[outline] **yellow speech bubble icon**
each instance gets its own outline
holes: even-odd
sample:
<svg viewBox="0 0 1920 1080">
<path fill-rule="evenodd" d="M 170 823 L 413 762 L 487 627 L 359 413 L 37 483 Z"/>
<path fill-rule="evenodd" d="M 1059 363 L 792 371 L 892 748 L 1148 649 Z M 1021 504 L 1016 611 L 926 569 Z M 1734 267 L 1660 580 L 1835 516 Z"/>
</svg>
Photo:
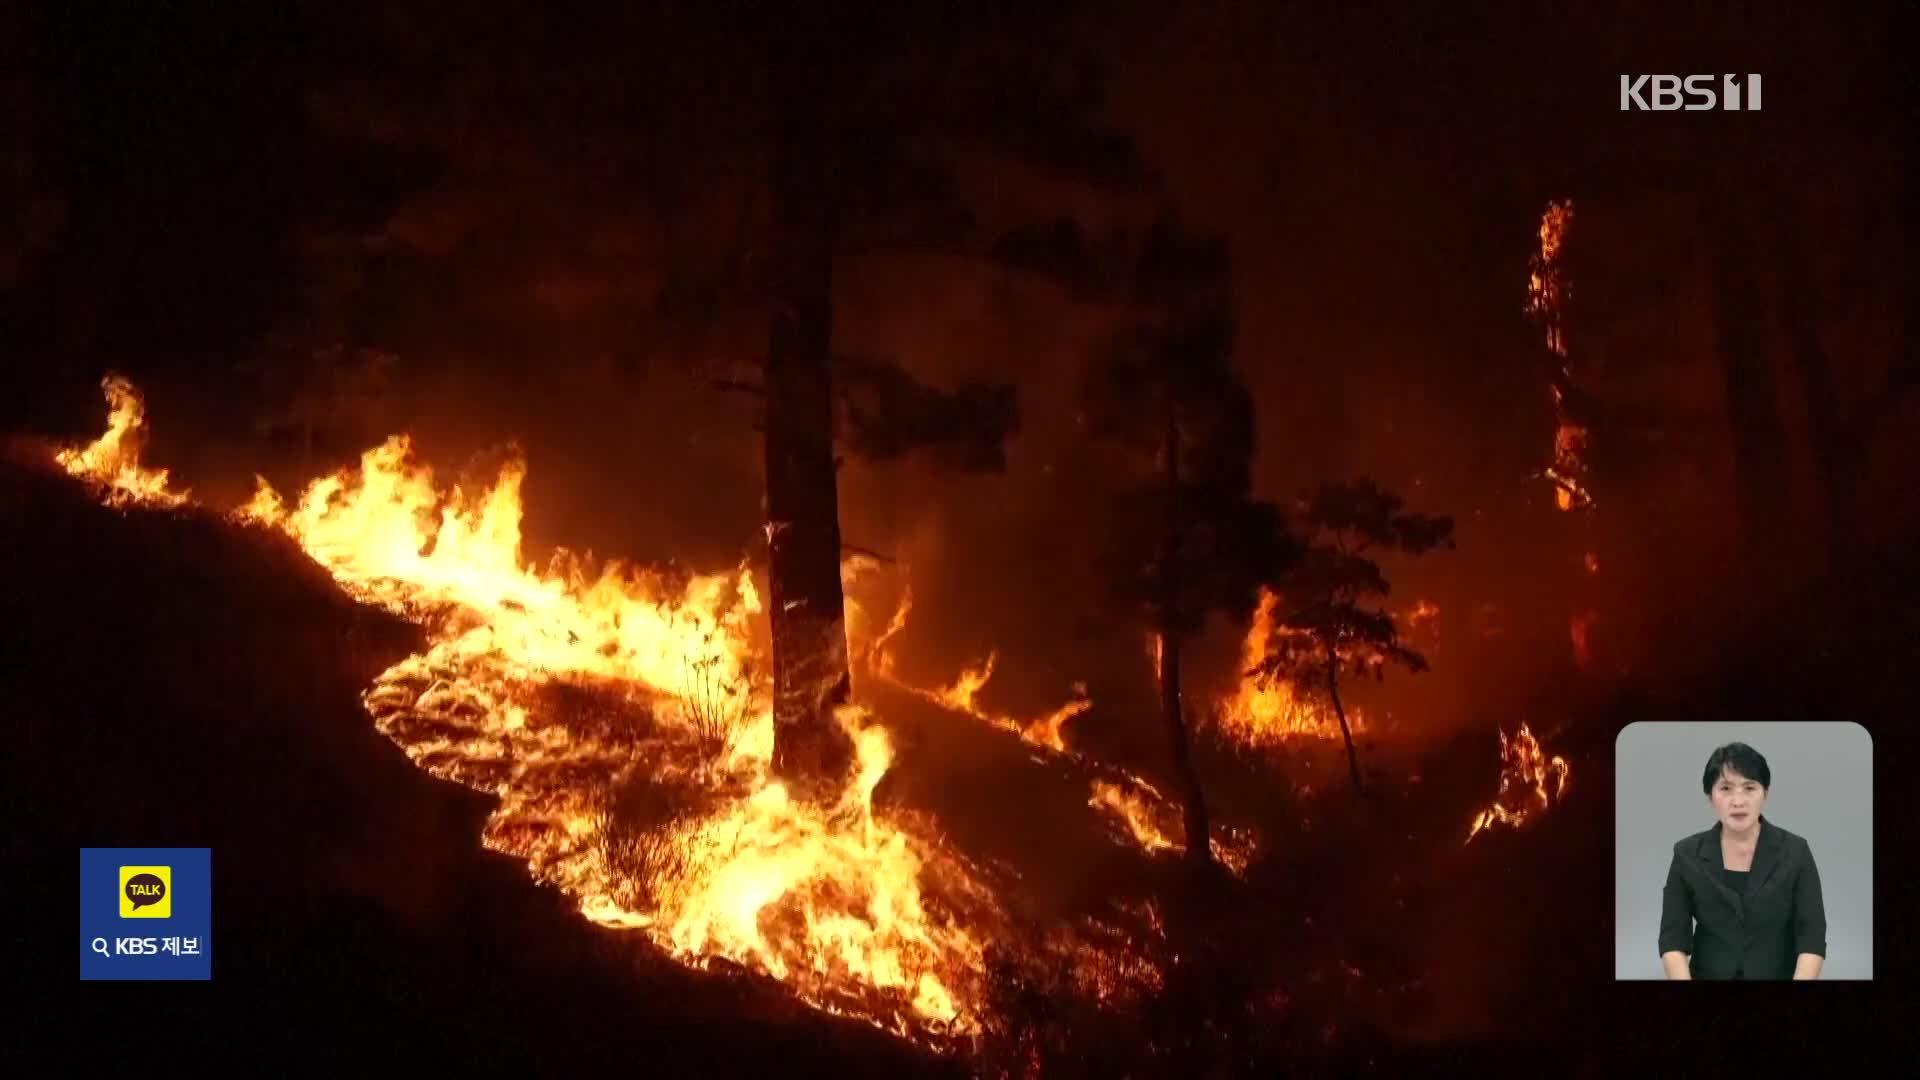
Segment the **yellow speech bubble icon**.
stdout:
<svg viewBox="0 0 1920 1080">
<path fill-rule="evenodd" d="M 124 918 L 170 918 L 172 897 L 171 868 L 167 866 L 122 866 L 119 870 L 120 896 L 120 915 Z"/>
</svg>

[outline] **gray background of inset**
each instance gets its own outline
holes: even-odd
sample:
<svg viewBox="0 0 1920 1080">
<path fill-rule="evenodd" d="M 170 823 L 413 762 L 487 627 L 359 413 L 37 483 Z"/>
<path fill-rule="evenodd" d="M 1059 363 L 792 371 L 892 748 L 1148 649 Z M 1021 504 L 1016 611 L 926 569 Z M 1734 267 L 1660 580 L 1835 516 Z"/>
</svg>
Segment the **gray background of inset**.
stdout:
<svg viewBox="0 0 1920 1080">
<path fill-rule="evenodd" d="M 1765 756 L 1773 777 L 1763 812 L 1768 821 L 1807 839 L 1820 875 L 1827 925 L 1827 952 L 1821 979 L 1872 979 L 1873 967 L 1872 926 L 1872 747 L 1870 734 L 1855 722 L 1635 722 L 1618 733 L 1615 750 L 1615 979 L 1664 979 L 1657 948 L 1663 889 L 1676 840 L 1713 826 L 1717 819 L 1701 788 L 1701 775 L 1714 748 L 1727 742 L 1746 742 Z"/>
</svg>

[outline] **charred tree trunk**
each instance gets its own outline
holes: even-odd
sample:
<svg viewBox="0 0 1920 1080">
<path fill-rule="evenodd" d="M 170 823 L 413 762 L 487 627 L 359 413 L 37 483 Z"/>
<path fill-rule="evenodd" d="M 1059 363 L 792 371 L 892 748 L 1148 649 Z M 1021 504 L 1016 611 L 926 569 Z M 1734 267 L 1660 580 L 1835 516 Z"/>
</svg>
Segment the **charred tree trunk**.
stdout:
<svg viewBox="0 0 1920 1080">
<path fill-rule="evenodd" d="M 1327 658 L 1327 682 L 1332 703 L 1339 721 L 1349 761 L 1351 781 L 1356 795 L 1365 794 L 1357 761 L 1357 753 L 1338 688 L 1337 673 L 1337 656 L 1331 639 L 1323 641 Z"/>
<path fill-rule="evenodd" d="M 850 688 L 840 567 L 831 388 L 831 281 L 835 226 L 831 141 L 825 120 L 819 56 L 775 48 L 776 86 L 781 95 L 770 179 L 773 233 L 770 273 L 772 312 L 766 366 L 765 460 L 775 734 L 774 767 L 778 774 L 805 787 L 828 787 L 842 775 L 851 759 L 851 742 L 835 722 L 834 707 L 845 702 Z"/>
<path fill-rule="evenodd" d="M 1772 367 L 1762 342 L 1763 303 L 1757 277 L 1749 219 L 1732 185 L 1708 192 L 1702 206 L 1708 244 L 1716 337 L 1723 364 L 1724 383 L 1734 461 L 1735 489 L 1743 550 L 1750 572 L 1770 576 L 1777 566 L 1787 477 L 1784 435 Z"/>
<path fill-rule="evenodd" d="M 1199 865 L 1208 865 L 1212 862 L 1209 817 L 1200 781 L 1192 763 L 1188 735 L 1184 718 L 1180 675 L 1181 641 L 1179 634 L 1163 632 L 1161 636 L 1161 705 L 1172 764 L 1182 787 L 1184 821 L 1188 859 Z"/>
<path fill-rule="evenodd" d="M 1208 813 L 1201 783 L 1192 762 L 1183 706 L 1180 675 L 1182 633 L 1178 617 L 1179 579 L 1176 566 L 1180 551 L 1179 482 L 1179 430 L 1173 414 L 1169 409 L 1166 434 L 1167 488 L 1166 516 L 1161 563 L 1161 589 L 1160 683 L 1162 715 L 1168 741 L 1171 763 L 1182 788 L 1188 861 L 1202 869 L 1212 866 Z"/>
</svg>

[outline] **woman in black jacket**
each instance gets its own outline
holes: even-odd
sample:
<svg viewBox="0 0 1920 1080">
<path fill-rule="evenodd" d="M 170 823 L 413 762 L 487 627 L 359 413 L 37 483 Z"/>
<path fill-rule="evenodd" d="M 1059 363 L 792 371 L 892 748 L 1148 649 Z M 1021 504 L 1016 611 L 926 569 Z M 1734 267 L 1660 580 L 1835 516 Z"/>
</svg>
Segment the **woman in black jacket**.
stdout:
<svg viewBox="0 0 1920 1080">
<path fill-rule="evenodd" d="M 1702 786 L 1719 822 L 1712 828 L 1677 841 L 1665 888 L 1658 948 L 1669 979 L 1817 979 L 1826 955 L 1826 923 L 1817 868 L 1806 840 L 1773 824 L 1760 814 L 1772 779 L 1765 757 L 1745 743 L 1732 743 L 1714 750 L 1703 773 Z"/>
</svg>

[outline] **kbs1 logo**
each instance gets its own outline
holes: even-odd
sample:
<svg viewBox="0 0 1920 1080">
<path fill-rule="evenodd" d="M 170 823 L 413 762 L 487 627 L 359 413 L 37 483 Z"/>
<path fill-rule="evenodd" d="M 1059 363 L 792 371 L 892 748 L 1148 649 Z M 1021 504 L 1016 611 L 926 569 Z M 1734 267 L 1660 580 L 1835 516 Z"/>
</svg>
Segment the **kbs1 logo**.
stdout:
<svg viewBox="0 0 1920 1080">
<path fill-rule="evenodd" d="M 1658 75 L 1620 76 L 1620 111 L 1705 111 L 1717 109 L 1725 111 L 1761 111 L 1762 77 L 1758 74 L 1738 75 Z"/>
</svg>

